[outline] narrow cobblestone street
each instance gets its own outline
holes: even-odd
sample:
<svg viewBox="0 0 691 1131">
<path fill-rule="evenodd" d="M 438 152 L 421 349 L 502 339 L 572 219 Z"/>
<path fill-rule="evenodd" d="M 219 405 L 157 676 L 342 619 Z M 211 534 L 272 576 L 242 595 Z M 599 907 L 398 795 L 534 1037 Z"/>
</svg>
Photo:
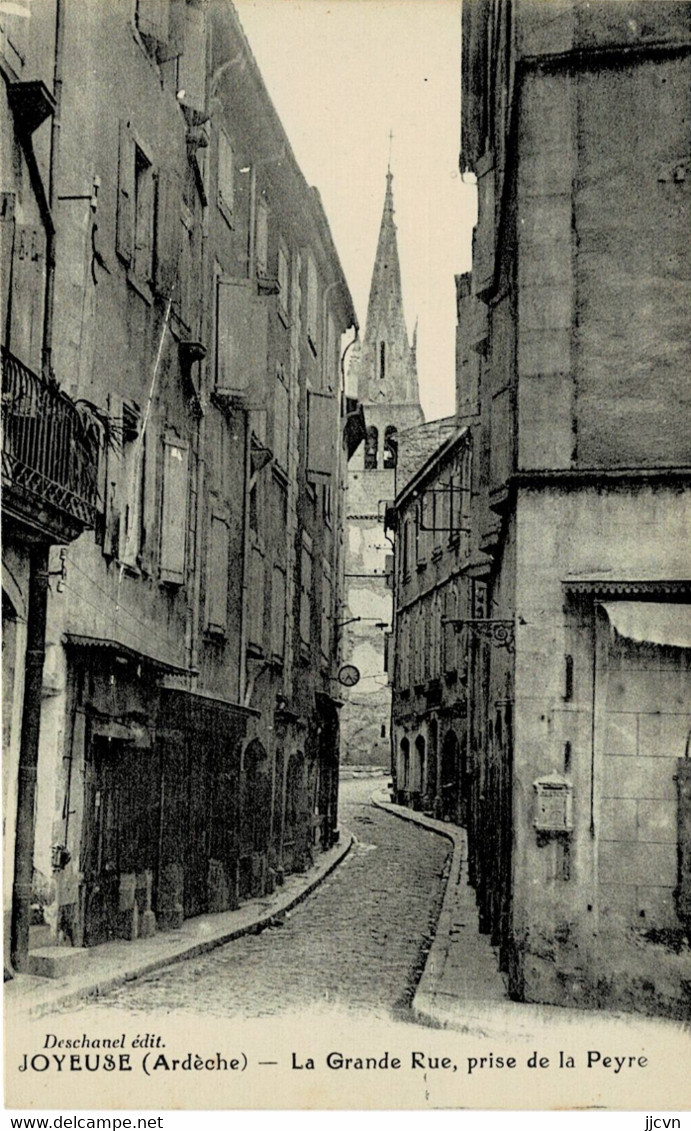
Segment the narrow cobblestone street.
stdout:
<svg viewBox="0 0 691 1131">
<path fill-rule="evenodd" d="M 93 1012 L 117 1009 L 169 1012 L 186 1011 L 224 1016 L 265 1016 L 325 1002 L 358 1009 L 384 1010 L 408 1004 L 425 955 L 423 948 L 436 921 L 442 895 L 442 877 L 449 846 L 444 839 L 381 812 L 370 805 L 370 796 L 378 783 L 371 780 L 341 782 L 341 823 L 358 838 L 348 857 L 305 902 L 288 915 L 282 925 L 231 942 L 198 959 L 184 961 L 133 982 L 83 1006 Z"/>
</svg>

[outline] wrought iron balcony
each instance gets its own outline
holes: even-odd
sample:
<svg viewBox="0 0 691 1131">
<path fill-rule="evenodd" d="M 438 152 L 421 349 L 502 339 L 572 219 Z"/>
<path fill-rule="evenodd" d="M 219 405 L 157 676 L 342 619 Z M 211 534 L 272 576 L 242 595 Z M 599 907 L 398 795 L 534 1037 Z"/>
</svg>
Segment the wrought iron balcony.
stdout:
<svg viewBox="0 0 691 1131">
<path fill-rule="evenodd" d="M 99 426 L 86 407 L 82 409 L 53 383 L 34 373 L 8 351 L 2 348 L 2 467 L 3 503 L 5 512 L 57 542 L 73 540 L 84 529 L 94 526 L 98 496 L 97 481 L 98 457 L 101 439 Z"/>
</svg>

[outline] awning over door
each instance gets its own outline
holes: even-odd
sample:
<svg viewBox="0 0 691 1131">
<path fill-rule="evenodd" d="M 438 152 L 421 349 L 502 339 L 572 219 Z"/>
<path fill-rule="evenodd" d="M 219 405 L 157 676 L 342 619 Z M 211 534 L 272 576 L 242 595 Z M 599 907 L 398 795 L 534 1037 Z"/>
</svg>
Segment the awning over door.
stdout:
<svg viewBox="0 0 691 1131">
<path fill-rule="evenodd" d="M 620 635 L 636 641 L 663 646 L 691 649 L 691 604 L 639 601 L 608 601 L 601 604 L 613 626 Z"/>
</svg>

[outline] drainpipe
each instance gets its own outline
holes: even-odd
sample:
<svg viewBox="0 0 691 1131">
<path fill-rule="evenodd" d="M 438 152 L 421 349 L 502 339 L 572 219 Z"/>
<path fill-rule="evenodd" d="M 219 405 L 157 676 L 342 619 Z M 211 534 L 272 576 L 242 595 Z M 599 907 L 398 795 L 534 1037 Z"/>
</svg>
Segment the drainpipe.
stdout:
<svg viewBox="0 0 691 1131">
<path fill-rule="evenodd" d="M 31 548 L 25 664 L 25 681 L 18 770 L 17 816 L 15 844 L 11 939 L 11 957 L 13 965 L 20 973 L 28 969 L 30 915 L 35 833 L 35 811 L 43 671 L 44 666 L 48 577 L 48 544 L 42 544 Z"/>
<path fill-rule="evenodd" d="M 25 664 L 25 680 L 19 758 L 11 933 L 11 957 L 14 967 L 21 972 L 28 970 L 30 920 L 36 816 L 35 812 L 47 612 L 49 544 L 32 545 L 29 554 L 29 583 Z M 54 209 L 59 133 L 63 54 L 64 0 L 56 0 L 54 64 L 53 76 L 55 107 L 52 121 L 48 192 L 47 197 L 36 158 L 31 134 L 21 138 L 31 182 L 46 235 L 46 269 L 41 363 L 44 380 L 53 381 L 52 352 L 56 263 Z"/>
<path fill-rule="evenodd" d="M 53 80 L 53 94 L 55 105 L 51 123 L 51 136 L 48 191 L 48 207 L 51 217 L 50 224 L 46 224 L 46 271 L 43 324 L 42 372 L 45 379 L 51 379 L 53 375 L 52 355 L 55 296 L 56 240 L 54 216 L 59 148 L 62 88 L 63 80 L 63 57 L 65 0 L 56 0 L 54 69 Z"/>
<path fill-rule="evenodd" d="M 244 474 L 242 526 L 243 538 L 241 568 L 242 572 L 241 591 L 241 610 L 239 669 L 239 702 L 248 707 L 253 687 L 253 682 L 247 687 L 247 671 L 246 656 L 248 640 L 248 617 L 250 554 L 250 516 L 249 499 L 251 484 L 251 423 L 249 410 L 244 410 Z"/>
</svg>

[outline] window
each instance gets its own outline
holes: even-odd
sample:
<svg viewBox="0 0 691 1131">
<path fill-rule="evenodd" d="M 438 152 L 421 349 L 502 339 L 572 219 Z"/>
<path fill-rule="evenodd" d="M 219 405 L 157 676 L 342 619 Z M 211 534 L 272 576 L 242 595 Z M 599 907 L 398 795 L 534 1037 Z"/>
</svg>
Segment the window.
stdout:
<svg viewBox="0 0 691 1131">
<path fill-rule="evenodd" d="M 310 344 L 315 355 L 317 351 L 318 333 L 318 283 L 316 265 L 313 257 L 310 252 L 307 261 L 307 333 Z"/>
<path fill-rule="evenodd" d="M 135 144 L 135 197 L 134 260 L 133 264 L 135 275 L 140 279 L 148 283 L 152 282 L 153 270 L 154 199 L 154 180 L 152 164 L 139 146 Z"/>
<path fill-rule="evenodd" d="M 217 200 L 219 209 L 228 223 L 232 226 L 233 218 L 234 186 L 233 154 L 230 142 L 226 134 L 221 129 L 219 133 L 218 154 L 218 177 Z"/>
<path fill-rule="evenodd" d="M 423 505 L 421 500 L 418 500 L 415 507 L 415 553 L 416 565 L 420 565 L 424 560 L 424 536 L 421 527 L 423 511 Z"/>
<path fill-rule="evenodd" d="M 409 576 L 410 570 L 410 555 L 409 551 L 410 535 L 410 522 L 407 517 L 403 522 L 401 541 L 401 576 L 403 581 Z"/>
<path fill-rule="evenodd" d="M 333 522 L 333 502 L 332 487 L 330 483 L 325 482 L 322 486 L 322 510 L 325 526 L 331 529 Z"/>
<path fill-rule="evenodd" d="M 283 317 L 284 324 L 287 320 L 290 307 L 290 285 L 289 262 L 288 253 L 284 245 L 280 244 L 278 252 L 278 279 L 279 287 L 278 306 L 279 312 Z"/>
<path fill-rule="evenodd" d="M 251 487 L 249 494 L 249 528 L 254 534 L 258 533 L 258 510 L 257 489 L 257 485 L 255 482 Z"/>
<path fill-rule="evenodd" d="M 312 542 L 308 535 L 303 534 L 303 541 L 301 559 L 300 604 L 300 636 L 303 644 L 309 646 L 311 639 L 312 564 Z"/>
<path fill-rule="evenodd" d="M 248 643 L 256 649 L 262 652 L 264 643 L 265 587 L 265 562 L 264 553 L 256 543 L 252 546 L 250 554 L 249 594 Z"/>
<path fill-rule="evenodd" d="M 127 122 L 120 122 L 117 212 L 116 221 L 116 249 L 119 256 L 127 265 L 138 280 L 147 284 L 153 283 L 154 220 L 155 210 L 155 182 L 153 166 L 141 145 L 137 143 Z"/>
<path fill-rule="evenodd" d="M 198 289 L 198 281 L 195 277 L 194 266 L 194 226 L 192 212 L 183 204 L 180 218 L 182 242 L 179 270 L 179 284 L 178 307 L 180 319 L 189 330 L 193 329 L 196 319 L 194 313 L 196 306 L 196 293 Z"/>
<path fill-rule="evenodd" d="M 390 425 L 385 428 L 384 447 L 384 455 L 383 466 L 387 469 L 395 469 L 397 462 L 398 443 L 397 438 L 397 427 Z"/>
<path fill-rule="evenodd" d="M 225 634 L 227 626 L 228 575 L 229 567 L 229 530 L 227 518 L 219 513 L 211 513 L 207 557 L 206 622 L 207 630 L 214 633 Z"/>
<path fill-rule="evenodd" d="M 268 274 L 268 251 L 269 229 L 269 211 L 266 201 L 261 198 L 257 202 L 255 256 L 257 276 L 266 278 Z"/>
<path fill-rule="evenodd" d="M 371 470 L 377 469 L 378 431 L 375 426 L 369 426 L 366 432 L 364 460 L 364 469 Z"/>
<path fill-rule="evenodd" d="M 382 340 L 380 343 L 379 366 L 379 376 L 380 380 L 384 380 L 386 375 L 386 343 Z"/>
<path fill-rule="evenodd" d="M 179 585 L 183 584 L 185 579 L 189 448 L 186 443 L 173 436 L 166 436 L 163 441 L 163 493 L 161 517 L 160 560 L 160 578 L 162 582 Z"/>
<path fill-rule="evenodd" d="M 455 672 L 457 668 L 457 651 L 460 637 L 457 637 L 456 628 L 453 622 L 459 615 L 458 610 L 458 598 L 457 587 L 454 582 L 446 591 L 444 609 L 445 624 L 443 626 L 442 649 L 441 661 L 444 672 Z"/>
<path fill-rule="evenodd" d="M 307 471 L 309 478 L 331 476 L 336 467 L 336 423 L 337 403 L 333 396 L 324 393 L 308 392 L 307 445 Z"/>
</svg>

